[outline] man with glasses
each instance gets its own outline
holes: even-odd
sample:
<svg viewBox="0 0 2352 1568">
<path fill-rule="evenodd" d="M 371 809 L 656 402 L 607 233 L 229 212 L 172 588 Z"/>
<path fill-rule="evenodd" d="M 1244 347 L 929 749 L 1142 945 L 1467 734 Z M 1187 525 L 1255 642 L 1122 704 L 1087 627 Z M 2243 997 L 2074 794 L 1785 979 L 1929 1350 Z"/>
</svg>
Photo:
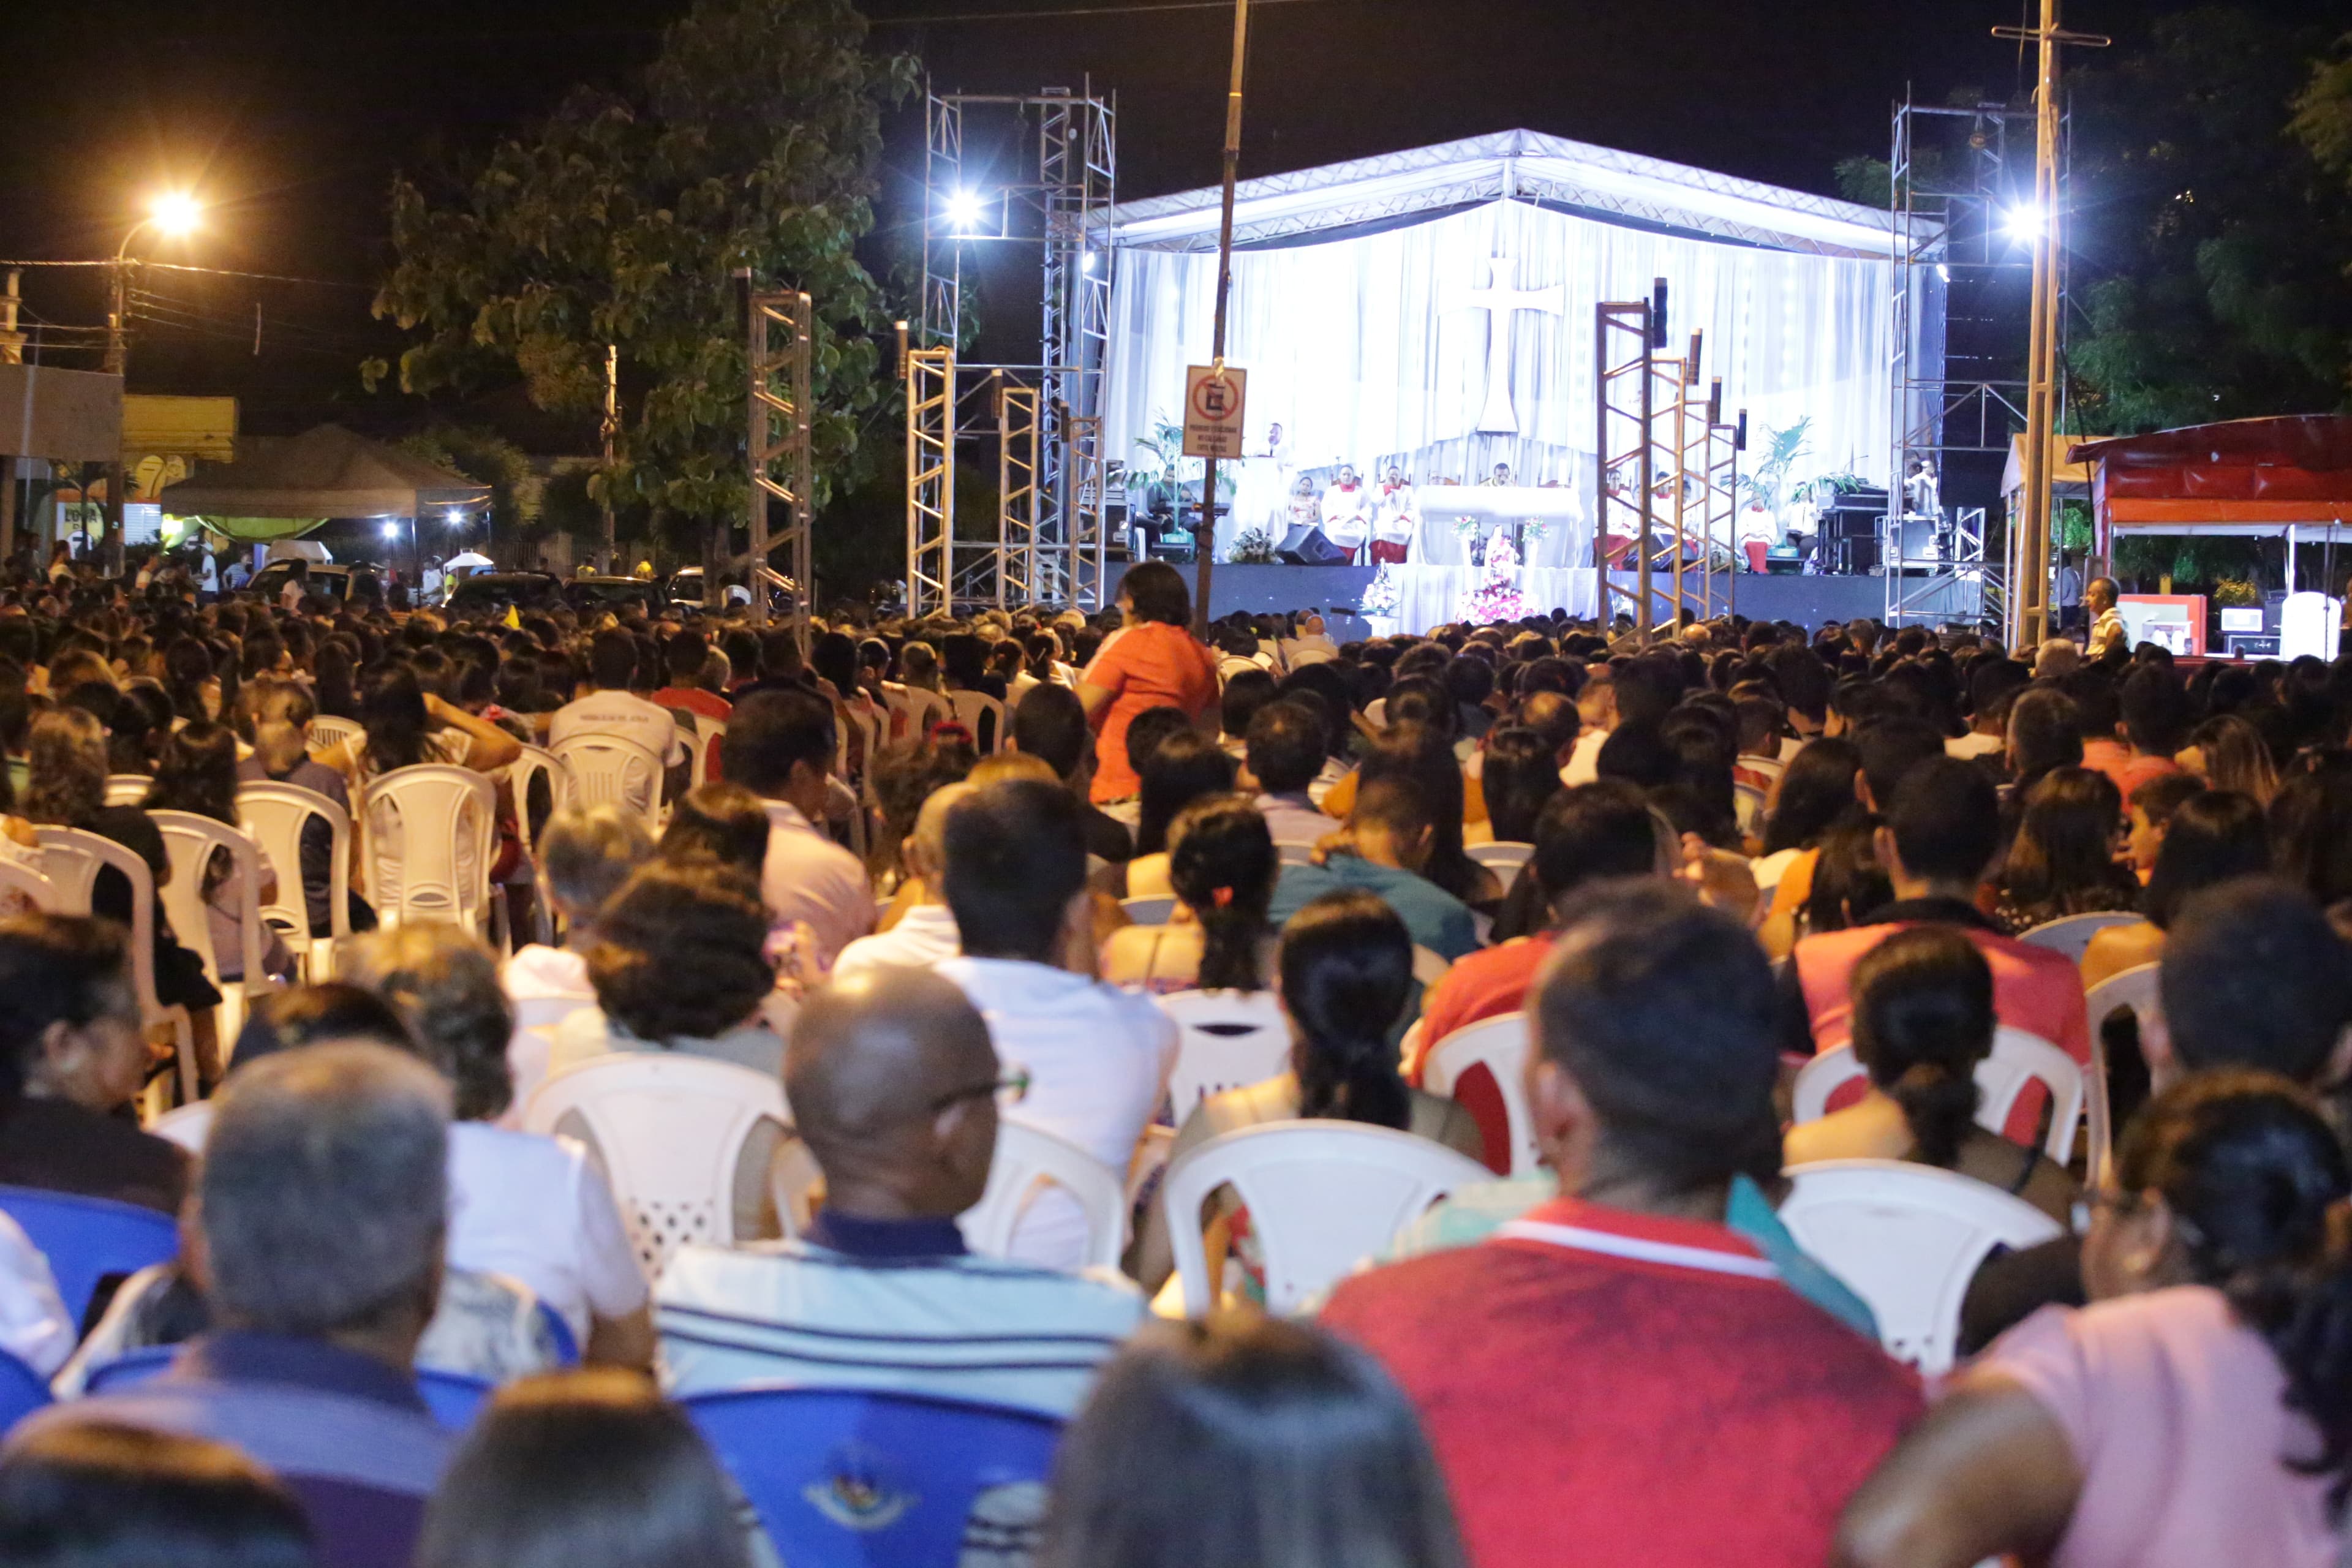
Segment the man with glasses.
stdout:
<svg viewBox="0 0 2352 1568">
<path fill-rule="evenodd" d="M 1059 1272 L 969 1253 L 955 1219 L 983 1194 L 998 1132 L 1000 1106 L 1017 1103 L 1028 1091 L 1026 1073 L 1002 1068 L 982 1016 L 954 984 L 926 971 L 891 966 L 870 969 L 814 994 L 796 1018 L 782 1075 L 795 1125 L 824 1175 L 824 1205 L 801 1237 L 731 1249 L 690 1244 L 672 1258 L 656 1294 L 669 1391 L 677 1394 L 779 1383 L 934 1394 L 1068 1416 L 1145 1310 L 1139 1290 L 1118 1277 Z"/>
</svg>

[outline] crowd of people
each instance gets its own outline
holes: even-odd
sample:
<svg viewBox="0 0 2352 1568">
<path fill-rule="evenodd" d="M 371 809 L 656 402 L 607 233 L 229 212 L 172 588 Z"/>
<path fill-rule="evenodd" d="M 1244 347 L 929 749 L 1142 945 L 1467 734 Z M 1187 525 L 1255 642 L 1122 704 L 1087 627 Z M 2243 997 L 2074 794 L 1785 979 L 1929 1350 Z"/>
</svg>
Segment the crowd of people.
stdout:
<svg viewBox="0 0 2352 1568">
<path fill-rule="evenodd" d="M 0 1212 L 0 1345 L 57 1395 L 0 1443 L 0 1560 L 16 1568 L 635 1568 L 782 1561 L 697 1424 L 698 1398 L 787 1384 L 973 1403 L 1060 1426 L 1050 1482 L 975 1503 L 965 1558 L 1087 1568 L 1796 1563 L 1959 1568 L 2004 1554 L 2086 1567 L 2337 1563 L 2352 1474 L 2352 661 L 2178 666 L 2163 648 L 1725 618 L 1640 632 L 1553 616 L 1340 645 L 1317 615 L 1224 617 L 1201 640 L 1181 576 L 1139 563 L 1108 611 L 817 620 L 801 636 L 725 617 L 445 614 L 67 576 L 0 595 L 0 860 L 39 874 L 43 828 L 82 828 L 138 856 L 159 892 L 131 953 L 132 879 L 109 867 L 77 912 L 21 906 L 0 919 L 0 1183 L 172 1215 L 180 1247 L 69 1311 L 49 1260 Z M 1968 1283 L 1953 1373 L 1927 1377 L 1883 1347 L 1872 1302 L 1801 1247 L 1777 1210 L 1805 1167 L 1854 1158 L 1933 1168 L 2046 1215 L 2057 1240 L 1993 1252 Z M 1365 1124 L 1485 1165 L 1298 1312 L 1268 1313 L 1273 1237 L 1230 1186 L 1189 1214 L 1157 1201 L 1157 1172 L 1231 1134 L 1308 1122 Z M 753 1117 L 709 1232 L 652 1242 L 590 1120 L 530 1115 L 545 1089 L 620 1058 L 727 1063 Z M 373 785 L 427 763 L 488 776 L 499 919 L 395 920 L 404 826 Z M 173 927 L 160 811 L 239 824 L 241 787 L 290 784 L 359 818 L 346 866 L 322 830 L 281 864 L 200 861 L 206 940 Z M 2006 1029 L 2033 1035 L 2101 1079 L 2117 1136 L 2111 1159 L 2045 1152 L 2046 1096 L 1988 1126 L 1978 1075 Z M 1074 1192 L 1041 1185 L 990 1251 L 965 1239 L 1008 1124 L 1056 1139 L 1126 1191 L 1116 1270 Z M 1290 1042 L 1272 1076 L 1174 1104 L 1180 992 L 1260 997 Z M 585 734 L 635 742 L 656 766 L 617 798 L 582 805 L 531 770 L 535 751 Z M 1432 1050 L 1462 1028 L 1523 1017 L 1525 1076 L 1431 1078 Z M 1862 1079 L 1823 1114 L 1791 1120 L 1798 1070 L 1849 1048 Z M 497 1387 L 463 1431 L 436 1417 L 420 1374 Z M 2093 1017 L 2087 987 L 2152 964 L 2157 1004 Z M 1213 1307 L 1186 1320 L 1176 1255 L 1197 1226 Z M 195 1092 L 184 1093 L 152 1005 L 187 1010 Z M 308 916 L 249 952 L 237 921 L 255 895 Z M 2036 928 L 2111 915 L 2077 960 Z M 144 1382 L 108 1370 L 142 1354 L 170 1358 Z"/>
</svg>

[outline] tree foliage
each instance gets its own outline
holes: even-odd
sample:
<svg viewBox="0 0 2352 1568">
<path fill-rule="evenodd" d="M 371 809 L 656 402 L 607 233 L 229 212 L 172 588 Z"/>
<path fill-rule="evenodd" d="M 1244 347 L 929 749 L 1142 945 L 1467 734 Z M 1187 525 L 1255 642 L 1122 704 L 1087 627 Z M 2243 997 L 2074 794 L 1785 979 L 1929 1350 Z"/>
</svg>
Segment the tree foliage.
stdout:
<svg viewBox="0 0 2352 1568">
<path fill-rule="evenodd" d="M 819 318 L 814 380 L 817 500 L 860 479 L 859 421 L 890 394 L 877 341 L 890 330 L 882 293 L 854 251 L 872 226 L 882 110 L 912 88 L 913 61 L 868 51 L 866 21 L 847 0 L 699 0 L 664 33 L 657 58 L 627 91 L 576 89 L 549 119 L 446 181 L 399 176 L 391 190 L 395 264 L 374 306 L 416 336 L 399 362 L 399 384 L 411 393 L 464 392 L 520 378 L 538 407 L 568 414 L 602 408 L 606 343 L 618 345 L 623 411 L 616 461 L 593 477 L 593 494 L 678 545 L 743 515 L 746 363 L 735 271 L 749 267 L 755 289 L 796 288 L 811 294 Z M 372 381 L 390 373 L 380 361 L 366 367 Z"/>
</svg>

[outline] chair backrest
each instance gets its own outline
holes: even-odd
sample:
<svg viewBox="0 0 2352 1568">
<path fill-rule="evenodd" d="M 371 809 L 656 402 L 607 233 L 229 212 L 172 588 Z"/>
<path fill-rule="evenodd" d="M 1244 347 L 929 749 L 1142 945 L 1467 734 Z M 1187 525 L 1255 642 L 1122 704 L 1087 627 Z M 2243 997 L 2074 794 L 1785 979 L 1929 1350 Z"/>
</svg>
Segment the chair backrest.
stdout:
<svg viewBox="0 0 2352 1568">
<path fill-rule="evenodd" d="M 35 911 L 56 913 L 67 913 L 63 893 L 42 871 L 11 858 L 0 857 L 0 912 L 14 913 Z"/>
<path fill-rule="evenodd" d="M 110 1200 L 16 1186 L 0 1186 L 0 1209 L 16 1223 L 48 1261 L 70 1320 L 79 1325 L 101 1280 L 110 1275 L 123 1275 L 176 1258 L 180 1246 L 175 1218 L 152 1209 Z"/>
<path fill-rule="evenodd" d="M 364 735 L 364 727 L 356 721 L 323 715 L 316 715 L 310 720 L 306 731 L 306 742 L 312 750 L 324 752 Z"/>
<path fill-rule="evenodd" d="M 1316 846 L 1311 843 L 1293 841 L 1276 841 L 1276 845 L 1280 864 L 1285 866 L 1297 865 L 1302 866 L 1312 864 L 1312 858 Z"/>
<path fill-rule="evenodd" d="M 1412 947 L 1412 972 L 1414 979 L 1426 987 L 1433 984 L 1444 975 L 1451 967 L 1451 961 L 1431 949 L 1417 943 Z"/>
<path fill-rule="evenodd" d="M 147 799 L 154 782 L 152 776 L 141 774 L 108 774 L 105 784 L 105 799 L 108 805 L 142 805 Z"/>
<path fill-rule="evenodd" d="M 909 1394 L 773 1385 L 684 1395 L 680 1405 L 744 1495 L 782 1561 L 799 1568 L 945 1568 L 958 1562 L 975 1502 L 989 1490 L 1017 1486 L 1033 1494 L 1049 1480 L 1061 1425 L 1030 1412 Z"/>
<path fill-rule="evenodd" d="M 990 754 L 1001 750 L 1007 734 L 1005 708 L 1003 702 L 982 692 L 967 689 L 956 689 L 946 694 L 950 709 L 955 718 L 971 731 L 976 746 L 982 755 Z"/>
<path fill-rule="evenodd" d="M 208 980 L 219 985 L 223 955 L 214 952 L 208 901 L 204 895 L 205 873 L 215 849 L 230 854 L 241 893 L 237 912 L 240 973 L 248 988 L 263 982 L 263 942 L 258 890 L 262 879 L 262 856 L 253 838 L 241 830 L 195 813 L 160 809 L 150 813 L 163 839 L 173 873 L 162 894 L 167 913 L 182 944 L 198 954 Z M 299 882 L 299 860 L 285 878 Z"/>
<path fill-rule="evenodd" d="M 12 1353 L 0 1351 L 0 1431 L 5 1431 L 25 1417 L 52 1403 L 48 1383 L 29 1366 Z"/>
<path fill-rule="evenodd" d="M 2040 1081 L 2049 1089 L 2053 1103 L 2044 1152 L 2061 1166 L 2069 1161 L 2084 1104 L 2086 1074 L 2063 1050 L 2025 1031 L 2002 1025 L 1997 1028 L 1992 1052 L 1974 1071 L 1981 1100 L 1974 1121 L 1981 1129 L 2001 1134 L 2018 1099 L 2031 1082 Z M 1791 1121 L 1801 1124 L 1826 1115 L 1832 1099 L 1850 1084 L 1866 1081 L 1867 1072 L 1851 1046 L 1843 1046 L 1818 1055 L 1800 1069 L 1791 1089 Z"/>
<path fill-rule="evenodd" d="M 733 1064 L 664 1052 L 640 1052 L 602 1058 L 554 1072 L 533 1094 L 523 1112 L 526 1131 L 551 1134 L 567 1115 L 577 1115 L 593 1137 L 638 1255 L 651 1275 L 658 1275 L 672 1252 L 689 1240 L 728 1245 L 735 1241 L 732 1200 L 735 1174 L 742 1148 L 762 1118 L 789 1128 L 790 1119 L 778 1080 Z"/>
<path fill-rule="evenodd" d="M 417 1391 L 437 1424 L 450 1430 L 464 1430 L 495 1390 L 489 1383 L 478 1377 L 436 1368 L 419 1366 L 413 1371 Z M 174 1344 L 139 1347 L 89 1368 L 83 1388 L 87 1396 L 116 1392 L 146 1384 L 168 1370 L 180 1348 Z"/>
<path fill-rule="evenodd" d="M 1124 898 L 1120 901 L 1120 906 L 1132 922 L 1140 925 L 1162 925 L 1169 922 L 1178 901 L 1173 896 Z"/>
<path fill-rule="evenodd" d="M 1085 1262 L 1116 1271 L 1125 1242 L 1126 1203 L 1122 1177 L 1076 1145 L 1007 1119 L 1001 1119 L 988 1183 L 980 1201 L 957 1218 L 967 1245 L 975 1252 L 996 1257 L 1009 1256 L 1016 1225 L 1036 1191 L 1043 1185 L 1059 1185 L 1076 1198 L 1088 1224 Z"/>
<path fill-rule="evenodd" d="M 349 849 L 352 826 L 348 812 L 331 799 L 314 791 L 285 784 L 265 782 L 242 784 L 237 791 L 237 809 L 242 826 L 278 874 L 275 898 L 258 906 L 259 918 L 294 931 L 310 942 L 331 941 L 349 935 Z M 301 839 L 309 822 L 323 821 L 330 834 L 329 930 L 321 931 L 311 928 L 306 888 L 301 874 Z"/>
<path fill-rule="evenodd" d="M 1193 990 L 1158 997 L 1158 1005 L 1178 1025 L 1181 1046 L 1168 1083 L 1173 1122 L 1180 1127 L 1194 1108 L 1209 1096 L 1265 1080 L 1282 1072 L 1288 1060 L 1293 1040 L 1278 998 L 1272 991 Z"/>
<path fill-rule="evenodd" d="M 691 787 L 699 787 L 709 780 L 711 765 L 721 754 L 729 726 L 727 721 L 709 715 L 696 715 L 695 736 L 691 750 Z"/>
<path fill-rule="evenodd" d="M 534 780 L 544 779 L 547 784 L 549 812 L 563 807 L 571 789 L 564 764 L 549 751 L 535 745 L 521 745 L 518 760 L 508 768 L 508 776 L 516 811 L 517 830 L 524 854 L 535 862 L 537 837 L 543 828 L 543 821 L 533 823 L 530 807 Z"/>
<path fill-rule="evenodd" d="M 649 832 L 657 828 L 663 763 L 651 750 L 625 737 L 604 732 L 586 732 L 571 735 L 548 749 L 564 766 L 570 785 L 566 804 L 583 806 L 613 802 L 644 816 Z"/>
<path fill-rule="evenodd" d="M 415 920 L 471 922 L 488 906 L 494 832 L 495 790 L 488 777 L 457 765 L 429 763 L 394 770 L 372 780 L 363 790 L 360 816 L 370 825 L 366 836 L 370 888 L 380 918 L 386 926 Z M 399 819 L 401 846 L 398 875 L 393 878 L 383 868 L 382 837 L 373 824 L 381 805 Z M 475 850 L 469 875 L 459 848 L 461 836 L 470 837 Z"/>
<path fill-rule="evenodd" d="M 1512 841 L 1496 841 L 1466 847 L 1466 852 L 1470 858 L 1481 865 L 1503 873 L 1515 873 L 1531 858 L 1536 847 L 1530 843 Z"/>
<path fill-rule="evenodd" d="M 2133 912 L 2097 912 L 2061 918 L 2042 923 L 2021 933 L 2018 940 L 2061 953 L 2079 963 L 2093 936 L 2099 931 L 2112 926 L 2140 923 L 2144 917 Z"/>
<path fill-rule="evenodd" d="M 1780 1218 L 1801 1247 L 1864 1299 L 1872 1309 L 1887 1352 L 1931 1374 L 1948 1371 L 1952 1363 L 1962 1300 L 1979 1266 L 1997 1244 L 2021 1249 L 2057 1237 L 2062 1228 L 2040 1210 L 1989 1184 L 1926 1165 L 1876 1160 L 1838 1160 L 1790 1167 L 1791 1191 L 1780 1208 Z"/>
<path fill-rule="evenodd" d="M 1525 1013 L 1510 1013 L 1481 1020 L 1453 1031 L 1432 1048 L 1423 1068 L 1423 1086 L 1432 1093 L 1454 1097 L 1457 1083 L 1472 1066 L 1486 1066 L 1496 1084 L 1505 1110 L 1510 1142 L 1508 1174 L 1526 1175 L 1540 1167 L 1542 1156 L 1525 1094 L 1523 1079 L 1529 1043 L 1530 1021 Z"/>
<path fill-rule="evenodd" d="M 99 870 L 110 867 L 123 875 L 131 886 L 131 925 L 128 942 L 134 986 L 145 1021 L 157 1022 L 165 1015 L 155 990 L 153 968 L 155 890 L 151 868 L 142 855 L 101 835 L 79 829 L 47 826 L 37 827 L 49 881 L 58 889 L 67 910 L 88 914 Z"/>
<path fill-rule="evenodd" d="M 2086 1015 L 2095 1037 L 2107 1016 L 2119 1008 L 2130 1007 L 2144 1030 L 2148 1020 L 2160 1011 L 2160 963 L 2148 963 L 2121 971 L 2090 988 L 2085 994 Z"/>
<path fill-rule="evenodd" d="M 1268 1122 L 1217 1136 L 1173 1162 L 1162 1184 L 1161 1198 L 1188 1317 L 1207 1311 L 1214 1298 L 1200 1224 L 1201 1205 L 1219 1187 L 1231 1184 L 1248 1209 L 1253 1230 L 1262 1243 L 1267 1310 L 1288 1313 L 1383 1247 L 1400 1230 L 1455 1188 L 1494 1179 L 1485 1165 L 1431 1141 L 1384 1127 L 1320 1120 Z"/>
<path fill-rule="evenodd" d="M 2089 989 L 2084 999 L 2094 1057 L 2093 1070 L 2086 1075 L 2086 1168 L 2094 1184 L 2104 1174 L 2112 1152 L 2115 1130 L 2107 1092 L 2104 1024 L 2118 1008 L 2130 1008 L 2143 1040 L 2151 1022 L 2160 1016 L 2159 963 L 2150 963 L 2119 972 Z"/>
</svg>

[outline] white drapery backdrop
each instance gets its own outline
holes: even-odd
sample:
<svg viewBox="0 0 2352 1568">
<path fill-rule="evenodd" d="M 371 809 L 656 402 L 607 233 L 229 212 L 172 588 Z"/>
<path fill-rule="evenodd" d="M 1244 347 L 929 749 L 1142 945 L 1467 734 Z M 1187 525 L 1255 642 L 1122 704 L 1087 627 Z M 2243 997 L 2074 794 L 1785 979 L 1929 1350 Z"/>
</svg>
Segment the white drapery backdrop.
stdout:
<svg viewBox="0 0 2352 1568">
<path fill-rule="evenodd" d="M 1441 565 L 1469 561 L 1432 490 L 1440 477 L 1475 484 L 1502 460 L 1522 485 L 1560 481 L 1576 492 L 1579 518 L 1528 549 L 1530 566 L 1589 565 L 1594 432 L 1594 317 L 1600 300 L 1644 299 L 1656 277 L 1669 281 L 1669 354 L 1679 354 L 1694 327 L 1706 333 L 1701 378 L 1722 377 L 1726 409 L 1748 408 L 1753 455 L 1769 431 L 1810 416 L 1809 452 L 1793 479 L 1842 469 L 1884 483 L 1891 392 L 1889 262 L 1809 255 L 1670 236 L 1502 200 L 1381 233 L 1237 253 L 1229 312 L 1227 361 L 1248 369 L 1247 450 L 1265 452 L 1271 424 L 1285 426 L 1288 468 L 1321 481 L 1344 460 L 1370 478 L 1396 462 L 1418 486 L 1424 521 L 1413 559 Z M 1116 257 L 1105 414 L 1106 456 L 1124 461 L 1156 421 L 1181 411 L 1185 365 L 1210 361 L 1216 256 L 1129 248 Z M 1490 260 L 1509 258 L 1521 291 L 1565 284 L 1564 313 L 1517 310 L 1496 327 L 1510 333 L 1510 386 L 1517 434 L 1481 433 L 1491 315 L 1460 299 L 1487 286 Z M 1272 494 L 1274 485 L 1244 483 L 1244 494 Z M 1235 527 L 1264 526 L 1269 518 L 1238 517 Z"/>
</svg>

